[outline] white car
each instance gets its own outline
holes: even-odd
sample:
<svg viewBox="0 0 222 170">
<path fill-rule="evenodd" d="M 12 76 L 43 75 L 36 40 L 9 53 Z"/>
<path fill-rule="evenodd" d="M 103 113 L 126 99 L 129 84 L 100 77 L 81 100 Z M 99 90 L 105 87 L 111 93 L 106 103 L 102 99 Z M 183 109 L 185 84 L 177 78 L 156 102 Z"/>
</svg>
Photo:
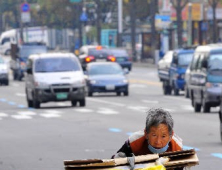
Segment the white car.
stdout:
<svg viewBox="0 0 222 170">
<path fill-rule="evenodd" d="M 76 106 L 77 102 L 79 102 L 80 107 L 85 106 L 85 79 L 84 74 L 78 59 L 74 54 L 70 53 L 44 53 L 40 54 L 31 55 L 28 60 L 27 65 L 27 73 L 25 81 L 26 85 L 26 95 L 28 106 L 29 107 L 39 108 L 41 103 L 49 102 L 52 101 L 56 102 L 67 101 L 71 101 L 72 106 Z"/>
<path fill-rule="evenodd" d="M 2 84 L 9 85 L 9 71 L 7 63 L 6 63 L 2 57 L 0 57 L 0 83 Z"/>
<path fill-rule="evenodd" d="M 158 63 L 158 69 L 168 69 L 169 68 L 172 61 L 173 55 L 173 51 L 168 51 Z"/>
</svg>

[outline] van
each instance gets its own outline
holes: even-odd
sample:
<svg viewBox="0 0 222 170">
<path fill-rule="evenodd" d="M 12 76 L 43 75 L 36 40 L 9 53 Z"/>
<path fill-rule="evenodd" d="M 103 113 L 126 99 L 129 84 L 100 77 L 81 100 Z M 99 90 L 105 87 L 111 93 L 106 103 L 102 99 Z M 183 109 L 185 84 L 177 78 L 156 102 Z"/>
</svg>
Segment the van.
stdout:
<svg viewBox="0 0 222 170">
<path fill-rule="evenodd" d="M 11 43 L 16 44 L 17 40 L 16 34 L 17 36 L 17 30 L 15 29 L 13 29 L 2 33 L 0 37 L 0 53 L 4 55 L 10 55 L 11 45 Z"/>
<path fill-rule="evenodd" d="M 222 85 L 222 45 L 220 44 L 208 44 L 210 45 L 199 46 L 196 48 L 190 67 L 190 75 L 188 81 L 187 79 L 187 83 L 189 90 L 191 102 L 195 112 L 200 112 L 202 107 L 204 113 L 209 112 L 210 112 L 210 108 L 213 107 L 219 106 L 220 102 L 220 99 L 222 91 L 221 89 Z"/>
<path fill-rule="evenodd" d="M 72 106 L 76 106 L 78 101 L 81 108 L 82 107 L 85 106 L 85 79 L 84 74 L 78 59 L 74 54 L 70 53 L 44 53 L 40 54 L 35 54 L 30 56 L 27 62 L 27 73 L 25 81 L 26 86 L 25 89 L 28 106 L 29 107 L 39 108 L 41 103 L 44 103 L 52 101 L 56 102 L 59 101 L 71 101 Z"/>
</svg>

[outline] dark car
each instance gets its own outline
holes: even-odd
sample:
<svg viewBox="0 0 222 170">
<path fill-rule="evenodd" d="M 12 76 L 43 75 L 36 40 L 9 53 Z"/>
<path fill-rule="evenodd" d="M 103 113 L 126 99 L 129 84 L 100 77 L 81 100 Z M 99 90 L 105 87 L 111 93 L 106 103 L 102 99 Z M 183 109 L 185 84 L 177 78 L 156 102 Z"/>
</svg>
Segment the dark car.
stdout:
<svg viewBox="0 0 222 170">
<path fill-rule="evenodd" d="M 85 73 L 87 76 L 87 90 L 88 96 L 92 96 L 95 92 L 103 93 L 104 92 L 116 92 L 119 96 L 122 92 L 127 97 L 129 93 L 128 88 L 128 81 L 125 75 L 128 72 L 124 72 L 124 71 L 118 63 L 110 62 L 94 62 L 88 64 Z"/>
<path fill-rule="evenodd" d="M 222 46 L 218 44 L 209 44 L 211 45 L 199 46 L 195 51 L 194 56 L 191 64 L 190 71 L 190 75 L 188 80 L 190 96 L 191 102 L 195 112 L 200 112 L 202 107 L 204 113 L 209 112 L 211 107 L 216 107 L 220 105 L 222 93 Z"/>
<path fill-rule="evenodd" d="M 89 63 L 94 62 L 97 60 L 98 62 L 98 60 L 102 60 L 106 61 L 109 54 L 109 53 L 106 49 L 106 47 L 100 46 L 83 46 L 80 51 L 79 59 L 82 67 L 84 71 L 86 69 L 86 65 Z"/>
<path fill-rule="evenodd" d="M 132 60 L 128 53 L 127 53 L 126 49 L 122 49 L 114 48 L 113 49 L 109 49 L 110 53 L 108 54 L 110 54 L 107 59 L 109 61 L 116 62 L 120 64 L 122 68 L 127 68 L 130 72 L 132 68 Z"/>
</svg>

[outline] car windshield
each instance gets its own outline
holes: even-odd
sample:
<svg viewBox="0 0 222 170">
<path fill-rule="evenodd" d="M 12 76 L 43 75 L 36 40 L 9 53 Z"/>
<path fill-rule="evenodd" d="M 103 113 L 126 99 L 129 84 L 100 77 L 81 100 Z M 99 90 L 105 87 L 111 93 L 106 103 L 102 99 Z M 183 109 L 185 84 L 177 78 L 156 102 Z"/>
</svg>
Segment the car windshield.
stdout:
<svg viewBox="0 0 222 170">
<path fill-rule="evenodd" d="M 213 74 L 222 75 L 222 54 L 212 54 L 209 58 L 208 66 L 209 70 L 210 73 Z"/>
<path fill-rule="evenodd" d="M 178 65 L 183 67 L 187 67 L 192 60 L 193 54 L 194 53 L 185 53 L 183 54 L 179 54 L 178 59 Z"/>
<path fill-rule="evenodd" d="M 68 58 L 69 57 L 65 58 L 64 57 L 62 58 L 41 58 L 36 60 L 35 65 L 35 72 L 57 72 L 74 71 L 79 71 L 80 69 L 80 67 L 75 60 L 76 59 Z"/>
<path fill-rule="evenodd" d="M 126 51 L 127 50 L 112 50 L 112 54 L 115 56 L 123 56 L 121 57 L 126 56 L 127 58 L 128 55 Z"/>
<path fill-rule="evenodd" d="M 89 51 L 89 55 L 91 55 L 97 57 L 102 57 L 100 56 L 104 57 L 106 57 L 110 54 L 109 53 L 107 50 L 103 49 L 99 50 L 95 49 L 90 49 Z"/>
<path fill-rule="evenodd" d="M 89 75 L 110 75 L 123 74 L 123 72 L 122 68 L 118 65 L 111 65 L 105 64 L 103 65 L 94 65 L 88 68 L 90 69 L 88 71 Z"/>
</svg>

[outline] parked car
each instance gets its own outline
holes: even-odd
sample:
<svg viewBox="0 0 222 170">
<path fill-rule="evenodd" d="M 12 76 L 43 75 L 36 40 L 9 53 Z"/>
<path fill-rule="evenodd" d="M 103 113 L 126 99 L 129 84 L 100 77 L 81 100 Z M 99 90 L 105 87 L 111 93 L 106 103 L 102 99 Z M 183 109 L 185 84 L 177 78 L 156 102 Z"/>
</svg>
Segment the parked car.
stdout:
<svg viewBox="0 0 222 170">
<path fill-rule="evenodd" d="M 171 94 L 173 89 L 174 92 L 174 95 L 179 95 L 179 91 L 183 91 L 184 89 L 185 82 L 184 77 L 185 79 L 185 73 L 187 68 L 193 57 L 194 50 L 192 49 L 178 49 L 173 51 L 173 56 L 169 69 L 166 69 L 166 71 L 163 71 L 159 70 L 158 75 L 161 82 L 162 80 L 163 84 L 163 89 L 164 95 Z"/>
<path fill-rule="evenodd" d="M 81 107 L 85 106 L 85 79 L 84 74 L 78 59 L 74 54 L 68 53 L 43 53 L 39 54 L 31 55 L 28 60 L 27 65 L 27 75 L 25 80 L 26 86 L 25 88 L 27 101 L 29 107 L 39 108 L 41 103 L 53 101 L 71 101 L 72 106 L 76 106 L 78 101 Z"/>
<path fill-rule="evenodd" d="M 159 60 L 158 64 L 157 68 L 158 66 L 158 73 L 161 74 L 161 72 L 166 72 L 168 73 L 170 67 L 173 57 L 173 51 L 170 51 L 166 52 L 166 53 L 161 60 Z"/>
<path fill-rule="evenodd" d="M 213 107 L 219 106 L 221 101 L 222 89 L 222 45 L 216 44 L 209 44 L 211 45 L 200 46 L 196 48 L 190 69 L 190 77 L 189 82 L 190 96 L 191 102 L 195 112 L 199 112 L 201 111 L 201 107 L 203 108 L 203 112 L 210 112 L 210 108 Z"/>
<path fill-rule="evenodd" d="M 110 54 L 107 59 L 107 61 L 116 62 L 120 64 L 123 69 L 125 68 L 129 70 L 130 72 L 132 68 L 132 60 L 128 53 L 127 53 L 126 49 L 116 48 L 112 48 L 108 50 L 110 51 L 109 55 Z"/>
<path fill-rule="evenodd" d="M 0 83 L 8 86 L 9 84 L 9 71 L 7 63 L 6 63 L 2 57 L 0 57 Z"/>
<path fill-rule="evenodd" d="M 91 96 L 96 92 L 100 93 L 105 92 L 105 93 L 112 92 L 116 92 L 118 96 L 119 94 L 120 96 L 122 92 L 125 96 L 129 96 L 128 84 L 128 80 L 125 74 L 129 72 L 123 70 L 119 64 L 114 62 L 96 62 L 92 63 L 89 63 L 87 66 L 85 74 L 86 74 L 87 78 L 87 90 L 88 96 Z"/>
</svg>

